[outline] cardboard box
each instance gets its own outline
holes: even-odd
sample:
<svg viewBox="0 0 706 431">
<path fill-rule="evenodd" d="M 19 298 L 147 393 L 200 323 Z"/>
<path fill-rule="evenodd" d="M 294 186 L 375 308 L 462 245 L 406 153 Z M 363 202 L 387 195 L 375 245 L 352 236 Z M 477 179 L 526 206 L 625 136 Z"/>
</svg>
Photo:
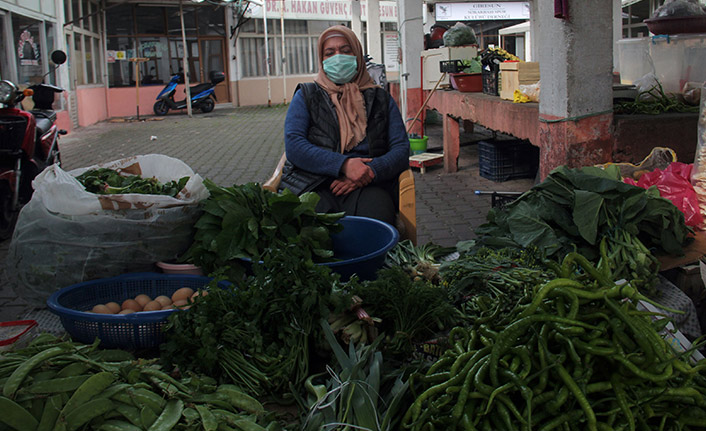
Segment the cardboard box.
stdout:
<svg viewBox="0 0 706 431">
<path fill-rule="evenodd" d="M 502 84 L 499 95 L 502 99 L 513 100 L 514 90 L 519 89 L 519 85 L 525 85 L 537 83 L 540 79 L 539 62 L 504 62 L 499 64 Z"/>
<path fill-rule="evenodd" d="M 422 88 L 425 90 L 431 90 L 439 81 L 438 88 L 450 87 L 450 83 L 448 73 L 439 83 L 442 73 L 440 70 L 440 61 L 455 60 L 469 60 L 478 56 L 478 49 L 477 45 L 466 45 L 468 46 L 448 47 L 443 47 L 432 49 L 428 49 L 421 52 L 422 66 Z"/>
</svg>

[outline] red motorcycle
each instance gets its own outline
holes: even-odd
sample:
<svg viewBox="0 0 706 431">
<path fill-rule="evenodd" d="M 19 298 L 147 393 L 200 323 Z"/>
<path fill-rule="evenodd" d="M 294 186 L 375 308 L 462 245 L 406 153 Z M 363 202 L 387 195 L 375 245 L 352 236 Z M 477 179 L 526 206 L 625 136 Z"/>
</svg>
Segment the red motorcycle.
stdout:
<svg viewBox="0 0 706 431">
<path fill-rule="evenodd" d="M 46 167 L 55 163 L 61 163 L 58 145 L 58 136 L 68 133 L 56 126 L 56 112 L 52 109 L 56 93 L 65 91 L 59 87 L 43 83 L 32 85 L 22 91 L 12 82 L 3 79 L 0 83 L 0 240 L 9 238 L 12 234 L 20 208 L 29 201 L 33 193 L 32 180 Z M 56 65 L 55 69 L 66 61 L 66 54 L 62 51 L 54 51 L 51 55 L 52 62 Z M 27 97 L 32 97 L 34 108 L 29 111 L 23 110 L 20 102 Z"/>
</svg>

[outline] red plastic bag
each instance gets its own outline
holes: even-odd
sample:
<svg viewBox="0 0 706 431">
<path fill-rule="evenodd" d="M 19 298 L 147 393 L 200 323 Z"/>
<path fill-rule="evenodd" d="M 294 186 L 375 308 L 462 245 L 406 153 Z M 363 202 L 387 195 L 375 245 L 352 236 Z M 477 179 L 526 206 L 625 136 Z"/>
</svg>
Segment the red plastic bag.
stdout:
<svg viewBox="0 0 706 431">
<path fill-rule="evenodd" d="M 679 162 L 673 162 L 664 170 L 656 169 L 642 175 L 637 182 L 631 178 L 625 178 L 624 182 L 629 184 L 638 186 L 646 189 L 655 184 L 661 196 L 669 200 L 682 211 L 685 217 L 685 223 L 689 226 L 700 226 L 703 222 L 703 218 L 700 211 L 697 195 L 690 181 L 693 164 L 687 164 Z"/>
</svg>

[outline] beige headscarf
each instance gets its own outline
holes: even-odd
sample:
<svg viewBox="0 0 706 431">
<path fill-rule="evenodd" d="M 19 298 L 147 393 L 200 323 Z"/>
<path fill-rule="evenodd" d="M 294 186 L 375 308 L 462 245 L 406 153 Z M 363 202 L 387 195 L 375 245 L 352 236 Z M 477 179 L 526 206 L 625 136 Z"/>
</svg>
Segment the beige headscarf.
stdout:
<svg viewBox="0 0 706 431">
<path fill-rule="evenodd" d="M 337 25 L 328 28 L 320 35 L 318 43 L 319 71 L 315 81 L 327 91 L 335 107 L 339 122 L 341 146 L 341 152 L 350 150 L 364 139 L 366 132 L 367 122 L 365 106 L 361 91 L 376 86 L 369 74 L 365 65 L 361 44 L 353 31 L 345 26 Z M 340 85 L 335 84 L 326 75 L 323 69 L 323 46 L 326 39 L 334 36 L 342 36 L 348 40 L 357 59 L 358 71 L 351 82 Z"/>
</svg>

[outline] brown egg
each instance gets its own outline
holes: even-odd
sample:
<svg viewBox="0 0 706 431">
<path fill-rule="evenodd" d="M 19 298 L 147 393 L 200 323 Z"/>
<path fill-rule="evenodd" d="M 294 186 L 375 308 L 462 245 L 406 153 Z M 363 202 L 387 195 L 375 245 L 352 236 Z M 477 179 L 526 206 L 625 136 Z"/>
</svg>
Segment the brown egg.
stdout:
<svg viewBox="0 0 706 431">
<path fill-rule="evenodd" d="M 135 312 L 141 311 L 142 307 L 136 300 L 132 299 L 127 299 L 122 303 L 121 308 L 123 311 L 127 309 L 133 310 Z"/>
<path fill-rule="evenodd" d="M 175 303 L 180 300 L 185 300 L 190 297 L 194 292 L 194 290 L 190 288 L 184 287 L 185 288 L 181 288 L 174 292 L 171 298 L 174 303 Z"/>
<path fill-rule="evenodd" d="M 161 310 L 162 306 L 158 301 L 154 300 L 149 302 L 144 306 L 142 311 L 156 311 Z"/>
<path fill-rule="evenodd" d="M 197 297 L 202 296 L 206 296 L 208 295 L 208 291 L 206 290 L 200 290 L 195 292 L 191 295 L 191 297 L 192 301 L 196 299 Z"/>
<path fill-rule="evenodd" d="M 144 294 L 139 294 L 141 295 L 137 295 L 134 299 L 138 302 L 141 307 L 143 307 L 148 303 L 152 301 L 152 300 L 148 295 Z"/>
<path fill-rule="evenodd" d="M 182 309 L 189 304 L 187 299 L 179 299 L 181 300 L 174 301 L 172 305 L 175 307 Z"/>
<path fill-rule="evenodd" d="M 170 310 L 175 308 L 174 306 L 170 304 L 171 305 L 166 305 L 161 308 L 161 310 Z"/>
<path fill-rule="evenodd" d="M 91 311 L 92 313 L 107 314 L 112 314 L 110 310 L 106 305 L 102 304 L 98 304 L 93 307 Z"/>
<path fill-rule="evenodd" d="M 109 302 L 105 304 L 110 310 L 111 313 L 114 314 L 119 313 L 121 309 L 121 305 L 116 302 Z"/>
<path fill-rule="evenodd" d="M 135 313 L 135 311 L 131 309 L 123 309 L 125 310 L 121 310 L 118 314 L 123 314 L 121 315 Z"/>
<path fill-rule="evenodd" d="M 166 306 L 171 306 L 172 302 L 172 300 L 168 297 L 164 295 L 160 295 L 155 298 L 155 301 L 159 302 L 163 307 Z"/>
</svg>

